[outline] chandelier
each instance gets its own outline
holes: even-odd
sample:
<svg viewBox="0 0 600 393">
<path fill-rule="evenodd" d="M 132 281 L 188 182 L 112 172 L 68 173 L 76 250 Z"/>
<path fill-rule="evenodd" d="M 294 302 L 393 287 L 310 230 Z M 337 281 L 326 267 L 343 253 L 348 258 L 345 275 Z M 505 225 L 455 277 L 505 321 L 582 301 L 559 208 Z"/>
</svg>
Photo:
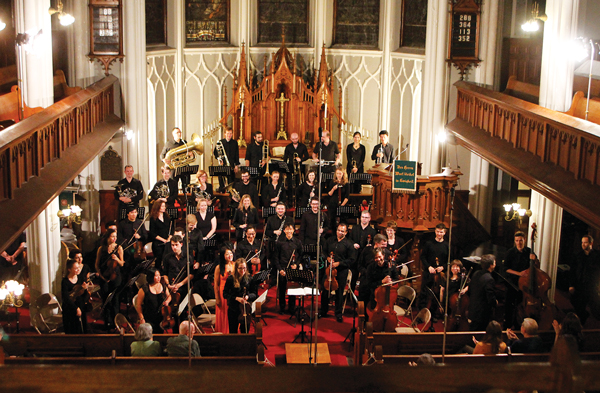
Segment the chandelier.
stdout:
<svg viewBox="0 0 600 393">
<path fill-rule="evenodd" d="M 24 285 L 17 282 L 18 281 L 10 280 L 2 283 L 0 287 L 0 301 L 2 302 L 1 307 L 19 307 L 23 306 L 23 302 L 21 298 L 20 298 L 23 293 Z"/>
</svg>

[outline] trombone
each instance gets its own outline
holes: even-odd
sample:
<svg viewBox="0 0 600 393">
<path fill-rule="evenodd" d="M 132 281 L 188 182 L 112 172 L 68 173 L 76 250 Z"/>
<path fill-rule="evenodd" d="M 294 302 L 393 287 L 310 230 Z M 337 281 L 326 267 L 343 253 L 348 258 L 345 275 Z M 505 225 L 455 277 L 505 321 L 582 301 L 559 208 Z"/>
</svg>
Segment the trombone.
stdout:
<svg viewBox="0 0 600 393">
<path fill-rule="evenodd" d="M 269 141 L 265 140 L 263 144 L 262 153 L 262 159 L 265 170 L 264 177 L 270 177 L 269 169 L 268 164 L 269 166 L 270 158 Z"/>
</svg>

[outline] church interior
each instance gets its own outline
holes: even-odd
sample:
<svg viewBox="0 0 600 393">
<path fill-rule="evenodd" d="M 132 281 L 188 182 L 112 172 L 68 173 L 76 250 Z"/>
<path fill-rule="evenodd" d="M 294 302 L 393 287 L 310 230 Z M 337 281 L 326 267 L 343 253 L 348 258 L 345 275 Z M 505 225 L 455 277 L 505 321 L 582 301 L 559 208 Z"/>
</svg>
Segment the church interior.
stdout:
<svg viewBox="0 0 600 393">
<path fill-rule="evenodd" d="M 201 350 L 222 346 L 238 357 L 232 362 L 215 352 L 214 360 L 163 362 L 122 361 L 134 334 L 69 335 L 40 330 L 35 302 L 46 294 L 60 295 L 69 252 L 78 249 L 92 270 L 107 225 L 128 215 L 114 185 L 126 178 L 129 165 L 145 191 L 136 216 L 147 231 L 153 203 L 147 196 L 163 178 L 164 157 L 176 127 L 187 144 L 183 156 L 192 155 L 191 185 L 199 183 L 198 170 L 207 173 L 216 225 L 215 238 L 207 243 L 211 263 L 224 243 L 236 241 L 231 189 L 221 188 L 222 177 L 239 183 L 258 130 L 267 142 L 268 169 L 287 172 L 287 216 L 294 220 L 296 237 L 301 223 L 294 173 L 285 163 L 284 153 L 294 134 L 309 151 L 299 170 L 304 179 L 320 154 L 315 145 L 326 132 L 340 154 L 334 158 L 351 185 L 344 211 L 341 197 L 325 210 L 332 221 L 359 228 L 363 210 L 370 211 L 370 223 L 378 234 L 395 227 L 397 238 L 405 240 L 406 284 L 422 294 L 423 247 L 435 239 L 437 225 L 444 225 L 450 255 L 477 271 L 485 254 L 496 256 L 496 287 L 507 287 L 501 268 L 520 230 L 548 283 L 543 299 L 563 316 L 578 308 L 570 303 L 574 260 L 587 237 L 591 251 L 597 249 L 592 238 L 600 238 L 600 206 L 595 203 L 600 183 L 600 5 L 592 0 L 0 0 L 0 215 L 0 250 L 19 249 L 26 261 L 27 306 L 20 334 L 15 334 L 9 313 L 19 313 L 16 299 L 2 301 L 0 323 L 6 333 L 23 347 L 88 348 L 78 355 L 28 355 L 37 361 L 18 360 L 5 348 L 6 365 L 19 371 L 13 380 L 4 373 L 0 378 L 7 389 L 57 391 L 63 387 L 54 374 L 67 364 L 69 390 L 83 390 L 77 383 L 96 367 L 90 384 L 134 391 L 145 385 L 165 389 L 189 389 L 188 376 L 220 390 L 254 391 L 255 365 L 278 365 L 286 351 L 270 349 L 269 331 L 292 330 L 277 313 L 275 284 L 251 334 L 199 334 Z M 443 314 L 431 317 L 430 332 L 420 333 L 416 314 L 403 317 L 412 333 L 373 333 L 364 309 L 345 308 L 342 325 L 330 317 L 322 323 L 323 334 L 350 329 L 352 348 L 337 352 L 349 366 L 376 365 L 369 373 L 353 373 L 353 367 L 338 367 L 331 383 L 320 385 L 324 368 L 264 369 L 275 391 L 353 391 L 380 390 L 441 391 L 600 390 L 594 376 L 600 369 L 600 276 L 594 276 L 589 283 L 588 318 L 582 319 L 586 349 L 575 356 L 572 349 L 556 345 L 556 353 L 497 361 L 457 355 L 431 379 L 426 368 L 407 366 L 422 353 L 430 351 L 438 363 L 446 360 L 446 344 L 455 350 L 472 340 L 470 331 L 446 333 Z M 199 210 L 183 179 L 174 204 L 166 208 L 174 226 L 186 227 L 186 216 Z M 224 165 L 218 148 L 230 128 L 239 151 L 239 161 Z M 396 189 L 394 161 L 413 166 L 414 189 Z M 364 177 L 348 176 L 357 165 L 347 157 L 357 132 L 366 152 L 359 166 Z M 391 159 L 382 164 L 377 157 L 384 129 L 392 149 Z M 260 204 L 256 238 L 265 235 L 269 206 Z M 554 327 L 539 321 L 541 338 L 554 342 Z M 94 357 L 92 346 L 127 348 Z M 257 182 L 262 200 L 269 179 Z M 136 314 L 131 298 L 120 309 Z M 156 365 L 150 374 L 127 372 Z M 472 375 L 470 385 L 457 376 Z M 587 270 L 600 273 L 600 264 Z M 0 292 L 13 294 L 6 285 Z"/>
</svg>

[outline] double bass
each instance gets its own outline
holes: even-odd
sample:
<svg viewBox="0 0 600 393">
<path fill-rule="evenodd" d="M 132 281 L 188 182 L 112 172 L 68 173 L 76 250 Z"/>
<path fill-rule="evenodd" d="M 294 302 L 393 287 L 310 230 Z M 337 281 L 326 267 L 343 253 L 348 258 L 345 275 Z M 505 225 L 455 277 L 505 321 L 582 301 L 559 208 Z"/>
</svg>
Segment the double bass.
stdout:
<svg viewBox="0 0 600 393">
<path fill-rule="evenodd" d="M 551 281 L 549 275 L 539 268 L 540 263 L 533 252 L 534 244 L 537 231 L 537 227 L 534 222 L 532 225 L 531 241 L 530 268 L 524 271 L 518 281 L 518 285 L 523 295 L 523 300 L 518 309 L 520 319 L 529 318 L 535 319 L 538 323 L 540 329 L 551 329 L 552 323 L 554 319 L 554 309 L 547 295 L 547 291 L 549 290 Z"/>
</svg>

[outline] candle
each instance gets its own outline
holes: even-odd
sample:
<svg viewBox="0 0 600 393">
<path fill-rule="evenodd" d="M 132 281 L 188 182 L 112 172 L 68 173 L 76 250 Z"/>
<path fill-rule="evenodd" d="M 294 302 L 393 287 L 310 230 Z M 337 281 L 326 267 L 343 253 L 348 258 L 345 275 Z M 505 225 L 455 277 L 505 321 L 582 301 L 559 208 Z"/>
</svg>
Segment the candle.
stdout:
<svg viewBox="0 0 600 393">
<path fill-rule="evenodd" d="M 244 103 L 242 103 L 241 106 L 241 110 L 240 117 L 243 117 L 244 113 Z"/>
<path fill-rule="evenodd" d="M 324 117 L 327 118 L 327 103 L 325 103 Z"/>
</svg>

